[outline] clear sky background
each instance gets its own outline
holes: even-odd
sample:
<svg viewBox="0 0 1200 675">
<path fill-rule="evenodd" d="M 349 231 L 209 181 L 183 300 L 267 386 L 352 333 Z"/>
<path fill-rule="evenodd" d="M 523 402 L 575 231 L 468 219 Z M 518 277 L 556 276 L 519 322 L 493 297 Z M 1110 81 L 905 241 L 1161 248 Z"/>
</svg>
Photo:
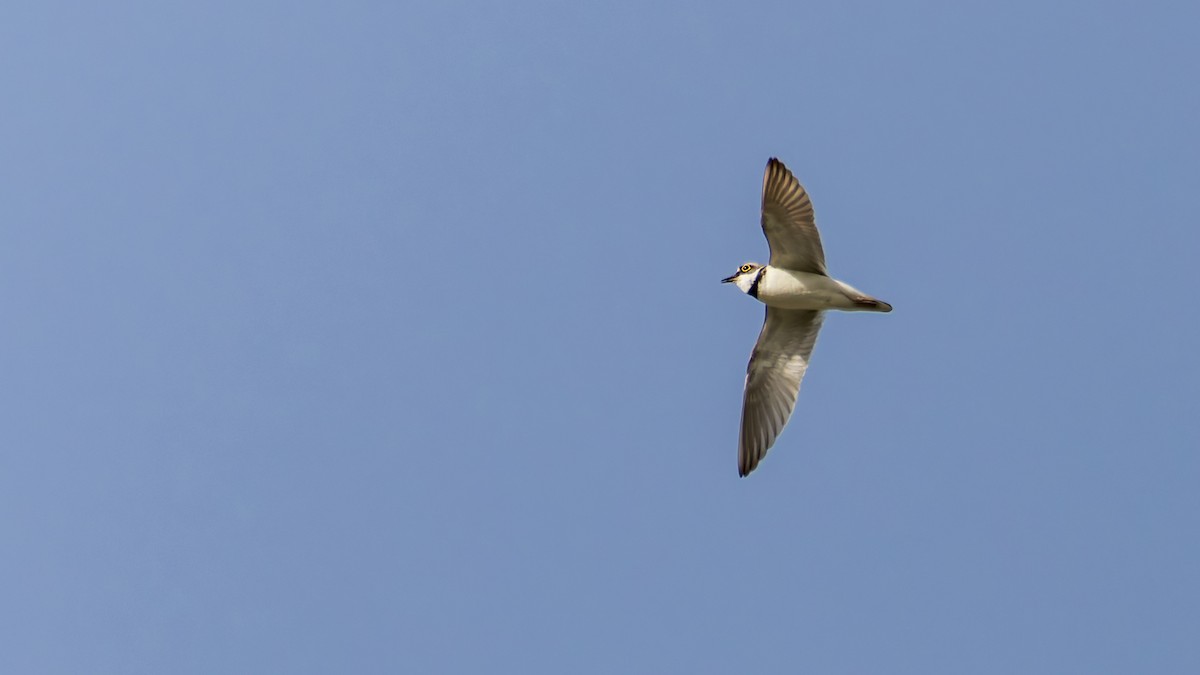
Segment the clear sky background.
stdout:
<svg viewBox="0 0 1200 675">
<path fill-rule="evenodd" d="M 2 673 L 1200 673 L 1200 388 L 1199 384 L 1200 8 L 1193 2 L 296 3 L 12 3 L 0 10 L 0 628 Z M 763 308 L 720 280 L 742 262 L 768 257 L 758 220 L 762 168 L 770 155 L 782 158 L 811 191 L 832 273 L 896 306 L 892 315 L 835 314 L 827 319 L 792 422 L 756 474 L 736 477 L 736 444 L 744 371 Z"/>
</svg>

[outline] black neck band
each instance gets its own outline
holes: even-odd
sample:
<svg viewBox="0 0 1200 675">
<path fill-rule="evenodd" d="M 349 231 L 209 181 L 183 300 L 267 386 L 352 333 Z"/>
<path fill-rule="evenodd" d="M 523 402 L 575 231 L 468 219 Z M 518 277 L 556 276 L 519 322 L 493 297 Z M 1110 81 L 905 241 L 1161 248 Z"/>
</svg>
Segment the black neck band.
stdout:
<svg viewBox="0 0 1200 675">
<path fill-rule="evenodd" d="M 758 291 L 761 280 L 765 273 L 765 267 L 759 269 L 748 292 L 749 295 L 758 299 Z"/>
</svg>

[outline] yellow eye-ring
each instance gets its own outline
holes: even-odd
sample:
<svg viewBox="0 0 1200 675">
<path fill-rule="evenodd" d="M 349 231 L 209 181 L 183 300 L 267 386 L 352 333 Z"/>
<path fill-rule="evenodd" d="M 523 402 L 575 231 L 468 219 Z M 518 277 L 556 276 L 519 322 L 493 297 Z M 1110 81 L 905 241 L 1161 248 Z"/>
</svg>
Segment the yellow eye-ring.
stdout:
<svg viewBox="0 0 1200 675">
<path fill-rule="evenodd" d="M 747 264 L 741 266 L 740 270 L 743 274 L 744 273 L 750 272 L 753 268 L 751 265 Z"/>
</svg>

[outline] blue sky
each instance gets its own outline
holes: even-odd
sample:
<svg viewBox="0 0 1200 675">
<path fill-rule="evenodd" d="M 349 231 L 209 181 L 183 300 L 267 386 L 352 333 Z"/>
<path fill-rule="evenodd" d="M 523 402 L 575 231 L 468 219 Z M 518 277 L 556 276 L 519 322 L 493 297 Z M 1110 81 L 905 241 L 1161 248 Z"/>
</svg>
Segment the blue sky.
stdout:
<svg viewBox="0 0 1200 675">
<path fill-rule="evenodd" d="M 796 673 L 1192 673 L 1200 671 L 1200 494 L 1196 187 L 1200 182 L 1200 12 L 1193 3 L 341 3 L 11 3 L 0 11 L 0 308 L 0 536 L 2 671 L 16 673 Z M 761 322 L 761 306 L 718 280 L 768 252 L 757 221 L 762 170 L 769 155 L 783 158 L 811 192 L 832 273 L 896 306 L 892 315 L 832 315 L 826 322 L 792 422 L 756 474 L 737 479 L 736 440 L 744 367 Z"/>
</svg>

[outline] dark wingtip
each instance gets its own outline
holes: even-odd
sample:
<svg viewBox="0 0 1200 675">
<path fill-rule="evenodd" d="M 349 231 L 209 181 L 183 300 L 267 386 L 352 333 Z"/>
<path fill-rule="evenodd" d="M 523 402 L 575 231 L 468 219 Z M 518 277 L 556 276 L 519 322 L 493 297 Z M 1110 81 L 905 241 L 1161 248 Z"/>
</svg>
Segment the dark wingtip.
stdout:
<svg viewBox="0 0 1200 675">
<path fill-rule="evenodd" d="M 753 456 L 747 456 L 743 457 L 739 457 L 739 462 L 738 471 L 739 477 L 743 478 L 749 476 L 757 466 L 758 463 Z"/>
</svg>

